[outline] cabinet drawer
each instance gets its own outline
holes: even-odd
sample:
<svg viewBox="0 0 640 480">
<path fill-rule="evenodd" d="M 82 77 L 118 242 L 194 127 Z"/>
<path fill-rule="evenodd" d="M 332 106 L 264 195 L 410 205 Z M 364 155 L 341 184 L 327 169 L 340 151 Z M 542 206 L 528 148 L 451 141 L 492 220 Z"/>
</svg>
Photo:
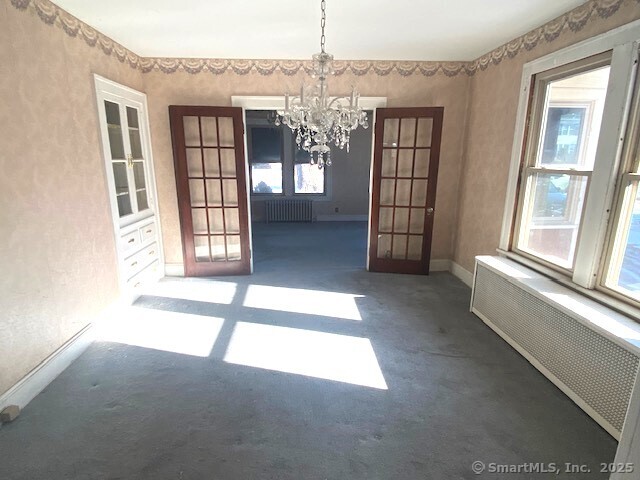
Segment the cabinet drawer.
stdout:
<svg viewBox="0 0 640 480">
<path fill-rule="evenodd" d="M 132 277 L 127 281 L 127 285 L 133 289 L 137 289 L 141 288 L 144 284 L 148 282 L 158 278 L 159 260 L 157 260 Z"/>
<path fill-rule="evenodd" d="M 140 239 L 139 230 L 134 231 L 120 237 L 121 246 L 124 252 L 130 251 L 135 249 L 141 244 Z"/>
<path fill-rule="evenodd" d="M 151 223 L 144 226 L 139 229 L 141 241 L 144 242 L 156 236 L 156 227 L 155 223 Z"/>
<path fill-rule="evenodd" d="M 124 260 L 124 267 L 128 278 L 132 277 L 142 270 L 153 261 L 158 259 L 158 246 L 155 242 Z"/>
</svg>

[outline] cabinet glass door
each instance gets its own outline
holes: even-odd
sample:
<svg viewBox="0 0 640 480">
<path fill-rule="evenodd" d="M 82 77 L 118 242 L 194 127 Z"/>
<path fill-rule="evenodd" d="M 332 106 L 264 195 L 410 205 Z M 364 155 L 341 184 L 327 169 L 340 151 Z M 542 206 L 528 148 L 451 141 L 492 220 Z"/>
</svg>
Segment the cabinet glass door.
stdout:
<svg viewBox="0 0 640 480">
<path fill-rule="evenodd" d="M 121 218 L 150 209 L 146 162 L 144 155 L 142 133 L 140 127 L 139 111 L 136 107 L 105 100 L 105 111 L 108 134 L 110 154 L 115 186 L 119 217 Z"/>
<path fill-rule="evenodd" d="M 105 100 L 105 108 L 111 161 L 115 184 L 116 195 L 119 215 L 121 218 L 133 213 L 133 208 L 131 196 L 131 188 L 129 180 L 128 167 L 128 163 L 125 150 L 122 120 L 120 112 L 120 106 L 116 103 Z"/>
<path fill-rule="evenodd" d="M 135 191 L 135 195 L 137 207 L 137 211 L 143 211 L 149 209 L 149 203 L 146 178 L 145 173 L 145 161 L 143 153 L 139 119 L 139 114 L 138 109 L 130 106 L 126 106 L 127 122 L 131 152 L 131 165 L 133 172 L 133 180 Z"/>
</svg>

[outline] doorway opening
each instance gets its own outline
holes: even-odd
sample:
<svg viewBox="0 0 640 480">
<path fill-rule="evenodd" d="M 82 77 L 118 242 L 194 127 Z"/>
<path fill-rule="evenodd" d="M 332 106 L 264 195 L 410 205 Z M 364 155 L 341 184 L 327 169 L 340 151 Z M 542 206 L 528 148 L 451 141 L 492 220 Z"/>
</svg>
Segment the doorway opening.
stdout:
<svg viewBox="0 0 640 480">
<path fill-rule="evenodd" d="M 275 124 L 275 111 L 246 109 L 245 114 L 248 168 L 252 231 L 254 271 L 289 269 L 320 269 L 337 268 L 362 269 L 366 268 L 368 232 L 370 172 L 371 168 L 373 128 L 359 128 L 351 133 L 350 153 L 336 147 L 332 149 L 333 165 L 321 169 L 310 163 L 309 154 L 297 148 L 295 137 L 289 127 Z M 367 112 L 373 124 L 373 111 Z"/>
</svg>

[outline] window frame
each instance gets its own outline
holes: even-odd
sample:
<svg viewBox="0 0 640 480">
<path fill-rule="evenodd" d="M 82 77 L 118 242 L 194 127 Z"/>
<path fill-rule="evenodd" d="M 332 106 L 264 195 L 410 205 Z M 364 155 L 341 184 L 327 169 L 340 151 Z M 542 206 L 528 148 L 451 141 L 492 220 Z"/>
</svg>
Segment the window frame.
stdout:
<svg viewBox="0 0 640 480">
<path fill-rule="evenodd" d="M 547 103 L 548 87 L 551 83 L 612 65 L 612 51 L 605 52 L 536 73 L 532 73 L 531 82 L 531 106 L 527 112 L 527 123 L 530 127 L 523 143 L 522 156 L 518 184 L 518 191 L 511 250 L 532 260 L 537 261 L 554 270 L 569 276 L 574 272 L 584 224 L 584 215 L 589 195 L 589 190 L 595 165 L 589 169 L 577 165 L 575 169 L 563 165 L 563 169 L 537 165 L 543 146 L 545 129 L 548 118 L 546 107 Z M 523 228 L 522 219 L 526 209 L 526 204 L 533 205 L 530 197 L 535 191 L 530 182 L 534 181 L 536 173 L 544 175 L 568 175 L 572 177 L 586 178 L 587 184 L 579 220 L 576 244 L 570 260 L 571 266 L 565 267 L 519 247 Z M 563 102 L 554 102 L 553 107 L 569 105 L 574 106 L 584 106 L 586 110 L 585 118 L 593 118 L 593 102 Z M 586 148 L 587 136 L 581 132 L 580 152 Z M 573 207 L 574 215 L 579 210 Z M 585 121 L 583 129 L 589 124 Z M 548 108 L 552 108 L 551 101 Z"/>
<path fill-rule="evenodd" d="M 498 252 L 513 259 L 518 260 L 532 268 L 600 301 L 640 319 L 640 303 L 626 297 L 621 303 L 616 296 L 604 291 L 600 286 L 604 260 L 609 251 L 609 238 L 614 234 L 612 218 L 617 212 L 620 182 L 619 177 L 623 145 L 628 135 L 626 128 L 636 76 L 640 35 L 640 19 L 610 31 L 555 52 L 525 64 L 522 73 L 519 100 L 500 241 Z M 520 209 L 519 203 L 523 200 L 522 180 L 532 137 L 539 141 L 540 131 L 531 121 L 540 107 L 540 99 L 534 96 L 537 76 L 545 72 L 583 62 L 610 51 L 611 55 L 609 83 L 607 89 L 594 165 L 584 203 L 581 220 L 582 226 L 576 247 L 575 260 L 573 271 L 568 271 L 515 249 Z"/>
<path fill-rule="evenodd" d="M 258 197 L 280 197 L 285 196 L 285 176 L 284 133 L 281 128 L 271 125 L 247 125 L 247 152 L 250 195 Z M 254 129 L 269 129 L 278 131 L 280 139 L 280 161 L 267 162 L 261 161 L 255 161 L 253 158 L 253 144 L 252 142 Z M 253 164 L 257 164 L 259 163 L 280 163 L 282 171 L 281 178 L 281 193 L 276 193 L 272 192 L 270 193 L 254 192 L 253 173 Z"/>
</svg>

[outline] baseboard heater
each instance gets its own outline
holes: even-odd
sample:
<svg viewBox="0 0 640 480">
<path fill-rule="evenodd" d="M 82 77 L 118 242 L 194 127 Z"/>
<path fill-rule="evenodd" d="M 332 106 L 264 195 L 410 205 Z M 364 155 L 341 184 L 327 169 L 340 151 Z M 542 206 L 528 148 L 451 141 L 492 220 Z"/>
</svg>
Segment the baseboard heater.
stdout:
<svg viewBox="0 0 640 480">
<path fill-rule="evenodd" d="M 285 199 L 283 200 L 269 200 L 265 201 L 266 217 L 266 222 L 312 222 L 312 201 L 300 199 Z"/>
<path fill-rule="evenodd" d="M 611 310 L 517 263 L 501 257 L 479 256 L 476 260 L 471 305 L 471 310 L 533 365 L 615 438 L 619 439 L 640 362 L 640 325 L 630 319 Z"/>
</svg>

